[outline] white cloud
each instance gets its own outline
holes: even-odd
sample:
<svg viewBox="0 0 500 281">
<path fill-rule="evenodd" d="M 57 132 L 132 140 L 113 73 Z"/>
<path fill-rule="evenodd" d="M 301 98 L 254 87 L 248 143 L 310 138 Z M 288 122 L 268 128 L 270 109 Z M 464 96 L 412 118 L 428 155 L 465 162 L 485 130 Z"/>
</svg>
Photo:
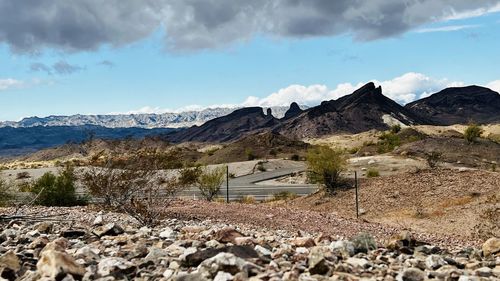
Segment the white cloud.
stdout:
<svg viewBox="0 0 500 281">
<path fill-rule="evenodd" d="M 252 97 L 247 98 L 243 103 L 244 106 L 271 106 L 288 105 L 293 101 L 310 106 L 319 104 L 321 101 L 335 99 L 351 93 L 369 81 L 354 84 L 350 83 L 338 84 L 335 89 L 329 89 L 327 86 L 318 84 L 308 86 L 296 85 L 291 85 L 276 92 L 264 98 Z M 462 86 L 463 82 L 456 82 L 445 79 L 438 79 L 432 78 L 420 73 L 411 72 L 390 80 L 383 81 L 373 80 L 370 81 L 382 86 L 383 94 L 400 103 L 407 103 L 421 97 L 438 91 L 446 87 L 457 86 Z"/>
<path fill-rule="evenodd" d="M 14 79 L 8 78 L 6 79 L 0 79 L 0 91 L 6 90 L 14 88 L 19 88 L 25 85 L 26 84 L 22 81 Z"/>
<path fill-rule="evenodd" d="M 496 80 L 494 81 L 493 81 L 487 84 L 486 87 L 492 89 L 492 90 L 497 92 L 500 93 L 500 80 Z"/>
<path fill-rule="evenodd" d="M 296 102 L 302 105 L 313 106 L 320 104 L 322 101 L 336 99 L 346 95 L 350 94 L 368 82 L 372 82 L 382 87 L 383 94 L 401 104 L 405 104 L 421 98 L 427 97 L 447 87 L 460 87 L 465 86 L 465 83 L 460 81 L 454 81 L 444 78 L 439 79 L 427 76 L 421 73 L 410 72 L 389 80 L 382 81 L 374 80 L 356 83 L 342 83 L 337 85 L 334 89 L 330 89 L 325 85 L 319 84 L 315 84 L 307 86 L 295 84 L 289 86 L 281 89 L 265 97 L 248 96 L 241 104 L 223 104 L 207 106 L 195 105 L 191 105 L 176 109 L 164 109 L 157 107 L 149 107 L 147 106 L 137 110 L 127 112 L 126 114 L 151 113 L 164 113 L 169 112 L 176 113 L 190 111 L 197 111 L 209 108 L 230 108 L 256 106 L 268 107 L 277 106 L 288 106 L 291 102 Z M 500 79 L 486 84 L 487 87 L 495 91 L 500 92 Z"/>
<path fill-rule="evenodd" d="M 451 26 L 434 27 L 428 28 L 424 28 L 416 30 L 415 32 L 420 33 L 442 32 L 446 32 L 457 31 L 467 29 L 476 28 L 480 27 L 480 25 L 449 25 Z"/>
<path fill-rule="evenodd" d="M 500 12 L 500 3 L 498 3 L 493 6 L 488 8 L 480 8 L 471 10 L 467 10 L 459 12 L 456 11 L 452 9 L 450 15 L 446 16 L 443 20 L 457 20 L 476 17 L 479 17 L 483 15 L 491 13 Z"/>
</svg>

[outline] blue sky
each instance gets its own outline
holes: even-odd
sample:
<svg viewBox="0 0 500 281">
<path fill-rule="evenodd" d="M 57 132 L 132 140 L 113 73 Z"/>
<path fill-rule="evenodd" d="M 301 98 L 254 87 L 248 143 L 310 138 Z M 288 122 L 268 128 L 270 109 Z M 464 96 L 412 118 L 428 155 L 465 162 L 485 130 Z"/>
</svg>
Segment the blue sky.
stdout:
<svg viewBox="0 0 500 281">
<path fill-rule="evenodd" d="M 314 105 L 325 99 L 337 98 L 350 92 L 363 83 L 374 81 L 381 85 L 387 95 L 403 104 L 446 87 L 473 84 L 488 86 L 500 91 L 500 16 L 498 4 L 486 7 L 466 7 L 438 19 L 431 19 L 388 35 L 360 38 L 367 30 L 357 30 L 346 23 L 322 34 L 295 34 L 273 31 L 251 30 L 244 36 L 226 37 L 232 32 L 225 29 L 220 45 L 198 35 L 201 43 L 189 41 L 189 47 L 185 38 L 176 37 L 176 30 L 169 28 L 167 19 L 158 27 L 152 26 L 150 33 L 137 37 L 101 40 L 91 46 L 67 46 L 72 42 L 64 38 L 32 40 L 34 46 L 21 45 L 10 36 L 11 28 L 0 20 L 0 120 L 16 120 L 28 116 L 123 113 L 130 112 L 160 112 L 212 106 L 243 105 L 284 105 L 294 101 L 304 104 Z M 222 36 L 219 26 L 217 30 L 202 30 L 215 38 Z M 35 32 L 28 21 L 23 32 Z M 236 24 L 229 21 L 224 28 Z M 85 33 L 87 29 L 81 27 L 80 32 Z"/>
</svg>

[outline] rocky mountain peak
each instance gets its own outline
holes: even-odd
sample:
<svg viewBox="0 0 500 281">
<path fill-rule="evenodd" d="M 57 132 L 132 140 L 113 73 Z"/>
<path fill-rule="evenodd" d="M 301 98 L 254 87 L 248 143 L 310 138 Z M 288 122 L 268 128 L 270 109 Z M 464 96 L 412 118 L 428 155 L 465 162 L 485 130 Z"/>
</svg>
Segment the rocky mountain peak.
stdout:
<svg viewBox="0 0 500 281">
<path fill-rule="evenodd" d="M 283 119 L 288 119 L 296 116 L 302 113 L 303 111 L 296 102 L 292 102 L 289 109 L 286 112 Z"/>
</svg>

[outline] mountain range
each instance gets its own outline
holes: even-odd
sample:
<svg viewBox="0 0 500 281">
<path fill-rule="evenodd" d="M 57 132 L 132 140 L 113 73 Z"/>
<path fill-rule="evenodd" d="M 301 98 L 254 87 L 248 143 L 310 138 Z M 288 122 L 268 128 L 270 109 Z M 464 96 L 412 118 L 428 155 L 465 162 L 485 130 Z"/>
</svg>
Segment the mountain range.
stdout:
<svg viewBox="0 0 500 281">
<path fill-rule="evenodd" d="M 376 86 L 372 83 L 368 83 L 352 93 L 336 100 L 324 101 L 320 105 L 303 110 L 294 102 L 282 118 L 276 118 L 270 112 L 264 114 L 263 109 L 258 107 L 239 109 L 226 116 L 213 119 L 200 126 L 196 126 L 183 130 L 170 133 L 166 136 L 168 140 L 175 142 L 193 141 L 206 142 L 225 142 L 237 139 L 245 135 L 267 131 L 275 132 L 293 139 L 300 139 L 310 137 L 320 137 L 326 135 L 338 133 L 357 133 L 373 129 L 384 130 L 393 125 L 447 125 L 472 122 L 481 123 L 495 123 L 500 122 L 500 97 L 498 93 L 484 87 L 472 86 L 457 88 L 449 88 L 425 98 L 403 106 L 383 95 L 382 88 Z"/>
<path fill-rule="evenodd" d="M 186 128 L 195 125 L 201 125 L 207 121 L 226 115 L 242 107 L 226 108 L 219 107 L 217 108 L 209 108 L 197 111 L 188 111 L 176 113 L 124 114 L 90 115 L 81 115 L 81 114 L 66 116 L 30 117 L 24 118 L 19 121 L 0 121 L 0 128 L 4 127 L 23 128 L 41 126 L 81 126 L 90 125 L 111 128 L 143 128 L 147 129 L 156 128 Z M 288 108 L 287 106 L 276 106 L 270 108 L 277 119 L 283 117 Z M 304 109 L 308 106 L 300 106 Z"/>
<path fill-rule="evenodd" d="M 448 88 L 427 97 L 402 106 L 384 95 L 381 87 L 377 87 L 372 83 L 368 83 L 352 93 L 335 100 L 324 101 L 318 106 L 307 108 L 294 102 L 288 107 L 277 107 L 271 108 L 251 107 L 235 109 L 222 108 L 180 113 L 121 115 L 94 115 L 50 116 L 46 118 L 26 118 L 18 122 L 3 122 L 0 126 L 0 155 L 19 154 L 59 145 L 70 142 L 81 142 L 91 135 L 97 138 L 117 139 L 127 137 L 140 138 L 146 136 L 158 135 L 171 142 L 230 142 L 252 134 L 269 133 L 281 135 L 290 139 L 302 139 L 340 133 L 357 133 L 373 129 L 384 130 L 395 124 L 404 125 L 447 125 L 472 122 L 479 123 L 500 123 L 500 94 L 487 88 L 475 86 Z"/>
</svg>

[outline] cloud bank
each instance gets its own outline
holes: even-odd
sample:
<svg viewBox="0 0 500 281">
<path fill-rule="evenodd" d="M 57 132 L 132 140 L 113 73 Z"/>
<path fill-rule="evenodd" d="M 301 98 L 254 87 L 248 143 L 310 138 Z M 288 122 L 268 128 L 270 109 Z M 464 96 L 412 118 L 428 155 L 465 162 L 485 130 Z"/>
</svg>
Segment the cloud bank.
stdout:
<svg viewBox="0 0 500 281">
<path fill-rule="evenodd" d="M 8 45 L 14 52 L 27 53 L 36 53 L 51 48 L 67 51 L 79 51 L 94 50 L 104 45 L 119 47 L 141 40 L 160 30 L 164 31 L 166 48 L 176 51 L 189 51 L 222 47 L 232 43 L 244 41 L 258 35 L 280 38 L 305 38 L 349 34 L 358 40 L 372 40 L 395 36 L 428 23 L 480 16 L 487 13 L 500 11 L 500 0 L 484 0 L 480 1 L 460 0 L 411 0 L 407 1 L 391 0 L 318 0 L 314 1 L 306 0 L 165 0 L 81 0 L 77 1 L 57 0 L 34 0 L 10 1 L 2 0 L 0 4 L 0 41 Z"/>
<path fill-rule="evenodd" d="M 294 101 L 310 106 L 318 104 L 325 100 L 337 99 L 342 96 L 350 94 L 363 85 L 371 81 L 366 81 L 355 84 L 349 83 L 343 83 L 338 85 L 333 90 L 324 85 L 313 85 L 309 86 L 295 85 L 291 85 L 263 98 L 253 97 L 248 97 L 242 104 L 246 106 L 267 106 L 288 105 Z M 460 86 L 465 84 L 457 81 L 450 81 L 447 79 L 438 79 L 432 78 L 420 73 L 410 72 L 389 80 L 384 81 L 370 80 L 376 84 L 381 86 L 385 95 L 398 102 L 404 104 L 413 101 L 418 98 L 424 97 L 447 87 Z"/>
</svg>

